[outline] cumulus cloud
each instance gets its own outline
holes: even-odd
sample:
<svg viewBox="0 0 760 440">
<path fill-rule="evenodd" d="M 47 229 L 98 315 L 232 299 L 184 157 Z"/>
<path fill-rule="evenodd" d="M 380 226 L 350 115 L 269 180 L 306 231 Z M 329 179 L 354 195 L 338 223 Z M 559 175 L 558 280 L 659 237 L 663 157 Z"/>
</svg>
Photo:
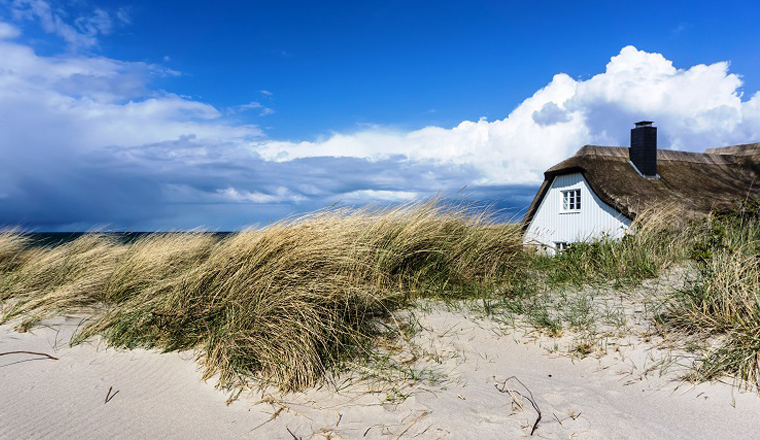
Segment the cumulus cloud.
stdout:
<svg viewBox="0 0 760 440">
<path fill-rule="evenodd" d="M 331 205 L 336 202 L 359 204 L 368 202 L 395 203 L 438 194 L 500 202 L 502 207 L 527 206 L 542 178 L 543 171 L 587 143 L 625 145 L 632 121 L 653 118 L 660 128 L 662 146 L 699 151 L 710 146 L 760 140 L 760 94 L 746 99 L 741 93 L 741 77 L 729 72 L 728 62 L 679 69 L 661 55 L 626 47 L 612 59 L 603 72 L 583 82 L 560 73 L 501 120 L 464 121 L 451 128 L 430 127 L 404 132 L 371 124 L 354 133 L 337 133 L 315 142 L 289 142 L 268 139 L 257 126 L 237 122 L 231 112 L 192 98 L 157 89 L 152 79 L 180 75 L 162 66 L 117 60 L 74 52 L 42 57 L 24 42 L 18 26 L 0 22 L 0 174 L 0 222 L 44 230 L 86 229 L 99 225 L 137 230 L 188 228 L 204 225 L 217 229 L 233 229 Z M 56 22 L 57 12 L 40 7 L 44 2 L 18 0 L 12 3 L 34 11 L 35 21 L 49 20 L 63 39 L 70 28 L 80 35 L 95 37 L 113 29 L 95 13 L 84 21 Z M 267 111 L 256 100 L 233 110 Z"/>
<path fill-rule="evenodd" d="M 316 156 L 363 158 L 369 160 L 397 157 L 412 161 L 433 164 L 468 164 L 478 171 L 473 182 L 480 185 L 533 184 L 540 182 L 544 170 L 572 154 L 583 144 L 627 145 L 629 129 L 634 121 L 652 118 L 660 128 L 660 145 L 665 148 L 699 151 L 709 147 L 760 140 L 760 93 L 744 101 L 741 91 L 742 82 L 739 76 L 729 72 L 729 64 L 725 62 L 679 69 L 660 54 L 644 52 L 628 45 L 606 65 L 606 71 L 584 81 L 576 80 L 565 74 L 556 74 L 549 83 L 524 101 L 504 119 L 492 121 L 465 121 L 452 128 L 428 127 L 410 132 L 400 132 L 376 128 L 348 134 L 337 133 L 320 142 L 284 142 L 264 140 L 256 148 L 266 160 L 283 161 Z"/>
<path fill-rule="evenodd" d="M 474 171 L 466 166 L 431 167 L 393 159 L 371 161 L 355 158 L 303 158 L 280 163 L 266 162 L 252 146 L 264 135 L 257 126 L 241 124 L 210 104 L 153 88 L 152 79 L 179 74 L 157 65 L 122 61 L 70 52 L 53 56 L 38 55 L 29 45 L 13 40 L 21 34 L 16 26 L 1 24 L 0 31 L 0 85 L 0 225 L 18 225 L 37 230 L 83 230 L 98 226 L 137 230 L 188 228 L 204 225 L 217 229 L 236 229 L 248 224 L 271 221 L 296 212 L 322 208 L 336 202 L 361 203 L 373 200 L 395 201 L 432 193 L 442 185 L 468 180 Z"/>
<path fill-rule="evenodd" d="M 538 124 L 542 126 L 548 126 L 563 122 L 570 122 L 571 117 L 568 111 L 560 108 L 555 102 L 549 102 L 543 106 L 540 110 L 534 111 L 532 115 L 533 120 Z"/>
</svg>

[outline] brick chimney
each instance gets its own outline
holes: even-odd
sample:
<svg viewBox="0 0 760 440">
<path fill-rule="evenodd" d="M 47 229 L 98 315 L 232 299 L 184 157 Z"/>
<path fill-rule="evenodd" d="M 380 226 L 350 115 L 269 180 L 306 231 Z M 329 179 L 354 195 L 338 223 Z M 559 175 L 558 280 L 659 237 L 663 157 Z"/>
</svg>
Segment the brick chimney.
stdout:
<svg viewBox="0 0 760 440">
<path fill-rule="evenodd" d="M 652 125 L 653 121 L 641 121 L 635 123 L 635 128 L 631 130 L 631 138 L 629 152 L 630 161 L 640 173 L 645 177 L 657 177 L 657 128 Z"/>
</svg>

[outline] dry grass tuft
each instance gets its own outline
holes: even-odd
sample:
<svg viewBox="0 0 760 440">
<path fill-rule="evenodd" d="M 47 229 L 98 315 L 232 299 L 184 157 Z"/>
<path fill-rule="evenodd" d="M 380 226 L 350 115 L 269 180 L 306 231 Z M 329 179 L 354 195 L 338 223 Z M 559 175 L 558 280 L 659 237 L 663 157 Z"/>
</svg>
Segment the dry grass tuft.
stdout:
<svg viewBox="0 0 760 440">
<path fill-rule="evenodd" d="M 3 280 L 0 284 L 0 298 L 14 301 L 4 314 L 3 321 L 17 315 L 24 315 L 24 319 L 19 326 L 19 330 L 25 330 L 41 319 L 56 313 L 88 310 L 103 299 L 104 286 L 117 264 L 125 249 L 109 238 L 98 234 L 84 235 L 73 242 L 50 248 L 26 248 L 19 256 L 20 264 L 12 270 L 3 274 Z"/>
<path fill-rule="evenodd" d="M 0 274 L 12 271 L 23 262 L 24 250 L 28 244 L 28 238 L 15 229 L 8 230 L 0 230 Z"/>
<path fill-rule="evenodd" d="M 127 245 L 117 244 L 101 234 L 87 235 L 71 243 L 50 248 L 17 247 L 7 253 L 22 263 L 3 273 L 1 297 L 9 306 L 3 317 L 4 321 L 21 315 L 23 328 L 51 314 L 90 311 L 93 316 L 74 342 L 99 334 L 111 344 L 123 347 L 152 347 L 164 350 L 197 349 L 206 377 L 218 374 L 220 386 L 227 389 L 258 383 L 272 383 L 287 391 L 315 385 L 328 371 L 369 352 L 376 337 L 384 328 L 379 321 L 414 297 L 460 295 L 485 290 L 512 278 L 524 267 L 519 226 L 495 224 L 484 214 L 470 214 L 467 207 L 430 202 L 381 211 L 365 210 L 330 210 L 231 235 L 221 240 L 199 233 L 154 234 Z M 16 238 L 0 236 L 1 249 L 11 246 Z"/>
<path fill-rule="evenodd" d="M 615 283 L 628 284 L 655 277 L 675 264 L 697 267 L 694 283 L 664 299 L 667 311 L 657 318 L 661 330 L 676 336 L 685 333 L 720 342 L 720 346 L 706 353 L 693 378 L 710 379 L 728 373 L 760 387 L 760 204 L 746 203 L 737 212 L 716 214 L 705 222 L 685 223 L 681 212 L 659 206 L 637 217 L 630 234 L 620 240 L 605 239 L 573 245 L 553 259 L 524 253 L 518 224 L 495 224 L 487 215 L 463 205 L 444 205 L 434 201 L 384 210 L 328 210 L 223 237 L 197 232 L 152 234 L 125 245 L 104 234 L 87 234 L 72 242 L 52 247 L 38 247 L 16 231 L 0 231 L 0 309 L 3 321 L 18 318 L 21 331 L 46 317 L 62 313 L 88 313 L 88 320 L 73 343 L 101 334 L 113 346 L 156 348 L 162 350 L 196 350 L 206 378 L 217 375 L 222 389 L 235 389 L 255 385 L 273 384 L 286 391 L 312 387 L 328 373 L 358 359 L 368 359 L 379 340 L 405 331 L 392 323 L 392 313 L 417 298 L 480 299 L 488 310 L 526 315 L 533 324 L 559 335 L 566 323 L 572 327 L 592 326 L 591 303 L 569 304 L 565 313 L 556 313 L 559 302 L 538 300 L 541 295 L 561 296 L 563 284 Z"/>
<path fill-rule="evenodd" d="M 698 278 L 688 286 L 674 295 L 667 311 L 660 319 L 667 329 L 674 332 L 683 332 L 705 337 L 720 336 L 720 343 L 718 347 L 708 351 L 692 377 L 697 380 L 714 379 L 724 374 L 730 374 L 742 380 L 745 384 L 760 388 L 760 201 L 744 203 L 737 212 L 717 214 L 692 230 L 691 256 L 699 272 Z"/>
</svg>

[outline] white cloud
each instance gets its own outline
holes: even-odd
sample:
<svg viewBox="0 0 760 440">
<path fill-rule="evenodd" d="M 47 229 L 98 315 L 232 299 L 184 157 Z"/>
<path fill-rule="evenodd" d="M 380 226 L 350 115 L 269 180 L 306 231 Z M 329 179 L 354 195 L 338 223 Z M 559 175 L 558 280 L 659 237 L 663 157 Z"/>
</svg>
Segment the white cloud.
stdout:
<svg viewBox="0 0 760 440">
<path fill-rule="evenodd" d="M 131 24 L 132 20 L 131 13 L 131 7 L 121 7 L 117 9 L 115 14 L 118 21 L 126 25 Z"/>
<path fill-rule="evenodd" d="M 679 70 L 661 54 L 649 53 L 627 46 L 607 64 L 606 71 L 584 81 L 578 81 L 565 74 L 556 74 L 549 84 L 524 101 L 504 119 L 493 121 L 465 121 L 450 129 L 431 127 L 409 132 L 375 128 L 352 133 L 335 133 L 325 140 L 310 142 L 261 141 L 254 147 L 266 159 L 280 162 L 309 157 L 350 157 L 377 160 L 393 157 L 402 157 L 410 161 L 444 164 L 470 165 L 481 172 L 475 183 L 480 185 L 535 183 L 540 182 L 545 169 L 571 155 L 584 144 L 628 145 L 628 131 L 636 120 L 653 119 L 660 128 L 660 147 L 700 151 L 709 147 L 760 140 L 760 93 L 747 100 L 742 100 L 740 76 L 728 72 L 729 65 L 726 61 Z"/>
<path fill-rule="evenodd" d="M 96 8 L 90 15 L 77 17 L 75 21 L 75 24 L 82 34 L 94 36 L 100 34 L 107 35 L 111 33 L 113 29 L 113 23 L 109 14 L 104 9 Z"/>
<path fill-rule="evenodd" d="M 291 192 L 288 188 L 280 186 L 275 188 L 271 193 L 265 193 L 257 191 L 240 190 L 230 187 L 218 190 L 217 193 L 223 197 L 227 201 L 231 201 L 237 203 L 272 204 L 291 202 L 298 203 L 306 200 L 306 197 Z"/>
<path fill-rule="evenodd" d="M 253 101 L 247 104 L 239 105 L 233 107 L 230 109 L 234 112 L 246 111 L 255 109 L 259 109 L 259 115 L 264 116 L 269 115 L 274 113 L 274 110 L 258 102 Z"/>
<path fill-rule="evenodd" d="M 357 190 L 341 194 L 339 199 L 349 202 L 363 202 L 369 200 L 373 200 L 387 202 L 400 202 L 414 200 L 420 198 L 422 195 L 416 192 L 408 191 L 373 190 Z"/>
<path fill-rule="evenodd" d="M 563 122 L 570 122 L 571 117 L 568 111 L 560 108 L 555 102 L 549 102 L 543 106 L 540 110 L 534 111 L 532 115 L 533 120 L 538 124 L 542 126 L 548 126 Z"/>
<path fill-rule="evenodd" d="M 155 76 L 176 75 L 173 71 L 145 63 L 123 62 L 106 58 L 71 54 L 47 57 L 37 55 L 29 46 L 6 40 L 0 40 L 0 127 L 0 154 L 3 158 L 2 170 L 9 170 L 15 167 L 22 172 L 38 162 L 42 168 L 46 162 L 71 161 L 79 154 L 101 151 L 110 146 L 135 147 L 191 137 L 201 145 L 222 145 L 251 140 L 263 135 L 258 127 L 227 122 L 220 111 L 211 105 L 150 88 L 150 80 Z M 0 33 L 13 34 L 12 28 L 0 25 Z"/>
<path fill-rule="evenodd" d="M 11 39 L 18 37 L 20 34 L 20 30 L 16 27 L 8 23 L 0 22 L 0 40 Z"/>
<path fill-rule="evenodd" d="M 229 114 L 238 111 L 268 111 L 258 100 L 222 111 L 205 102 L 154 88 L 152 78 L 179 75 L 161 66 L 70 52 L 52 56 L 39 55 L 24 42 L 17 27 L 0 22 L 0 221 L 67 230 L 105 223 L 136 229 L 195 227 L 200 224 L 231 229 L 245 223 L 270 220 L 335 203 L 398 202 L 435 195 L 439 190 L 452 195 L 463 186 L 479 200 L 506 200 L 513 206 L 527 203 L 546 168 L 572 154 L 584 143 L 625 144 L 633 121 L 652 118 L 660 128 L 662 146 L 695 150 L 718 145 L 760 140 L 760 92 L 747 99 L 741 95 L 741 77 L 729 72 L 728 62 L 678 69 L 662 56 L 627 47 L 611 60 L 604 72 L 582 82 L 560 73 L 501 120 L 463 121 L 452 128 L 428 127 L 408 132 L 365 123 L 352 133 L 337 133 L 316 142 L 267 141 L 258 126 L 239 124 Z M 109 32 L 108 24 L 94 16 L 69 27 L 79 34 Z M 37 5 L 45 2 L 21 1 L 13 3 Z M 55 23 L 55 11 L 48 16 Z"/>
<path fill-rule="evenodd" d="M 9 6 L 15 19 L 22 20 L 37 21 L 44 31 L 59 36 L 74 50 L 89 48 L 97 45 L 99 36 L 111 34 L 116 26 L 109 12 L 101 8 L 94 8 L 90 13 L 73 18 L 72 24 L 67 19 L 70 13 L 62 7 L 45 0 L 3 0 L 2 2 Z M 129 24 L 131 20 L 127 8 L 120 8 L 115 13 L 118 24 Z"/>
<path fill-rule="evenodd" d="M 0 24 L 0 67 L 0 192 L 3 196 L 0 206 L 0 223 L 23 224 L 42 230 L 65 230 L 86 229 L 98 224 L 141 229 L 191 227 L 206 223 L 233 229 L 244 219 L 254 218 L 244 209 L 247 203 L 296 203 L 301 195 L 284 194 L 275 188 L 282 184 L 261 184 L 254 175 L 233 171 L 254 162 L 257 156 L 245 147 L 250 141 L 263 135 L 258 127 L 230 121 L 212 105 L 156 89 L 151 85 L 154 77 L 173 76 L 177 73 L 159 66 L 73 53 L 45 56 L 39 55 L 28 45 L 6 38 L 19 36 L 14 26 Z M 233 200 L 216 191 L 229 187 L 238 188 L 238 196 L 249 201 Z M 224 209 L 225 204 L 239 206 L 236 210 Z"/>
</svg>

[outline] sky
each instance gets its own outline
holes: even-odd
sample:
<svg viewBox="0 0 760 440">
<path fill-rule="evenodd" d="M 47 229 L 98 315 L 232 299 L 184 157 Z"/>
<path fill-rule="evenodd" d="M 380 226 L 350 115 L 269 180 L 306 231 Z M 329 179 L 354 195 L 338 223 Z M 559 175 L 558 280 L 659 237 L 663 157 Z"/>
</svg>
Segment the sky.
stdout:
<svg viewBox="0 0 760 440">
<path fill-rule="evenodd" d="M 655 120 L 661 148 L 697 151 L 712 147 L 760 141 L 760 4 L 730 1 L 615 2 L 477 1 L 240 1 L 0 0 L 0 226 L 17 226 L 30 231 L 84 231 L 96 229 L 142 231 L 191 229 L 236 230 L 335 205 L 388 205 L 434 197 L 461 198 L 494 206 L 507 218 L 520 219 L 543 178 L 543 172 L 587 144 L 627 146 L 634 121 Z"/>
</svg>

